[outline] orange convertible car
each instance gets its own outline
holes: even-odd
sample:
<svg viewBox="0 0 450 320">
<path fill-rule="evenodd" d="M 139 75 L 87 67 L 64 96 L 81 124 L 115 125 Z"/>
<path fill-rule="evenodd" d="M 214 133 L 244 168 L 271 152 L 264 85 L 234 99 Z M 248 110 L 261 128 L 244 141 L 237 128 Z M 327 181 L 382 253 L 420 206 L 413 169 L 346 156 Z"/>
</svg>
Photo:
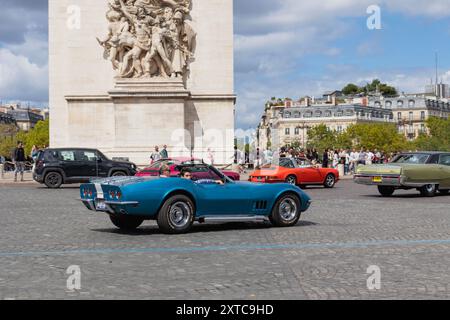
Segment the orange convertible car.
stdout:
<svg viewBox="0 0 450 320">
<path fill-rule="evenodd" d="M 339 179 L 339 172 L 335 169 L 321 168 L 312 164 L 308 160 L 289 158 L 281 158 L 278 165 L 266 165 L 250 174 L 249 181 L 261 183 L 287 183 L 301 187 L 309 185 L 322 185 L 326 188 L 333 188 Z"/>
</svg>

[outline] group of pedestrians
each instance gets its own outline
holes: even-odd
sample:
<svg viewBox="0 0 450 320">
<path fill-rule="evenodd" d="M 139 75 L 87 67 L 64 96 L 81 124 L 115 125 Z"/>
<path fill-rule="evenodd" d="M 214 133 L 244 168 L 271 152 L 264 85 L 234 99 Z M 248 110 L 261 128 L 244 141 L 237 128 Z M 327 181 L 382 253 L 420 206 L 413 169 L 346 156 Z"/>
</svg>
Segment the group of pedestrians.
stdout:
<svg viewBox="0 0 450 320">
<path fill-rule="evenodd" d="M 359 151 L 355 148 L 351 150 L 340 149 L 336 150 L 325 149 L 323 156 L 322 166 L 325 168 L 333 168 L 338 169 L 340 164 L 344 166 L 344 174 L 347 175 L 356 173 L 356 170 L 359 165 L 367 165 L 388 163 L 392 158 L 395 154 L 390 154 L 380 151 L 376 149 L 372 150 L 364 148 L 361 148 Z"/>
<path fill-rule="evenodd" d="M 42 149 L 38 146 L 34 145 L 28 157 L 26 154 L 25 149 L 23 142 L 19 141 L 16 146 L 12 152 L 11 157 L 11 161 L 14 167 L 14 182 L 19 182 L 17 181 L 24 182 L 24 173 L 26 169 L 27 163 L 36 163 L 39 153 Z M 4 175 L 7 164 L 7 160 L 4 156 L 0 156 L 0 168 L 1 178 L 4 178 Z M 42 148 L 44 149 L 47 147 L 45 146 Z"/>
<path fill-rule="evenodd" d="M 155 146 L 154 152 L 151 154 L 150 159 L 151 164 L 158 161 L 162 159 L 168 159 L 169 155 L 168 156 L 167 145 L 164 145 L 162 150 L 160 152 L 159 146 Z"/>
</svg>

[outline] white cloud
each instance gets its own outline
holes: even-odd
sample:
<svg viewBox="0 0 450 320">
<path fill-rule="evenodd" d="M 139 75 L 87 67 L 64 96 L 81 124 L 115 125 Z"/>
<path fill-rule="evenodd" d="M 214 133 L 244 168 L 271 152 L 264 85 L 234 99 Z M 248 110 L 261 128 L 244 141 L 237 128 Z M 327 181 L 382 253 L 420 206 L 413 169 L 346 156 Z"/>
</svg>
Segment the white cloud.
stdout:
<svg viewBox="0 0 450 320">
<path fill-rule="evenodd" d="M 38 66 L 37 64 L 31 63 L 29 59 L 23 56 L 16 55 L 6 49 L 0 49 L 0 99 L 4 101 L 13 100 L 46 102 L 48 99 L 48 66 Z"/>
</svg>

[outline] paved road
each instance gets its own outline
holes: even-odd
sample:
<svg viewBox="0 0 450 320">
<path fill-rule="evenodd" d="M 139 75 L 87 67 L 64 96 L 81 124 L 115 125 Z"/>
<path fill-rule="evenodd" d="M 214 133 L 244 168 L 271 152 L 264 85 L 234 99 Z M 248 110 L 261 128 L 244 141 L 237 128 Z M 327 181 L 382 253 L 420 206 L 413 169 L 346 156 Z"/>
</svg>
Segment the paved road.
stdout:
<svg viewBox="0 0 450 320">
<path fill-rule="evenodd" d="M 380 198 L 373 188 L 358 186 L 349 181 L 343 181 L 335 190 L 308 189 L 315 202 L 296 227 L 288 229 L 276 229 L 256 224 L 198 225 L 189 235 L 169 236 L 161 234 L 153 223 L 147 223 L 137 233 L 123 233 L 113 228 L 107 217 L 86 211 L 77 200 L 79 190 L 75 187 L 54 191 L 34 185 L 0 185 L 0 299 L 250 299 L 450 299 L 450 196 L 442 196 L 431 199 L 418 198 L 415 191 L 398 193 L 396 197 L 388 199 Z M 71 264 L 81 267 L 81 290 L 70 292 L 66 286 L 67 277 L 66 270 Z M 367 286 L 367 268 L 374 265 L 381 269 L 381 290 L 370 291 Z"/>
</svg>

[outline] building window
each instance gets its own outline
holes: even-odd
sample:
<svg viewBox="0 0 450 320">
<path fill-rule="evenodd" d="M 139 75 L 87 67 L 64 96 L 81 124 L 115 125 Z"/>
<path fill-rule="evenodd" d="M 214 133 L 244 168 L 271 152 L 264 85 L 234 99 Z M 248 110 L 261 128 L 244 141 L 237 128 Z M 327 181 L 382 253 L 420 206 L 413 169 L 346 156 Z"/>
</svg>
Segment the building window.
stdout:
<svg viewBox="0 0 450 320">
<path fill-rule="evenodd" d="M 285 114 L 285 118 L 291 118 L 291 113 L 290 112 L 286 112 Z"/>
<path fill-rule="evenodd" d="M 421 134 L 425 133 L 426 129 L 425 131 L 425 124 L 421 124 L 420 127 L 420 133 L 423 133 Z"/>
<path fill-rule="evenodd" d="M 421 120 L 424 121 L 425 121 L 426 115 L 425 116 L 425 111 L 422 111 L 421 114 Z"/>
<path fill-rule="evenodd" d="M 375 103 L 375 107 L 378 108 L 382 107 L 381 106 L 381 102 L 377 101 Z"/>
<path fill-rule="evenodd" d="M 320 111 L 316 111 L 315 116 L 316 117 L 322 117 L 322 112 Z"/>
<path fill-rule="evenodd" d="M 403 100 L 398 100 L 397 105 L 399 107 L 403 107 L 404 103 Z"/>
<path fill-rule="evenodd" d="M 285 131 L 285 135 L 290 135 L 290 128 L 286 128 Z"/>
<path fill-rule="evenodd" d="M 414 116 L 413 112 L 409 112 L 409 121 L 413 121 L 414 120 Z"/>
<path fill-rule="evenodd" d="M 392 106 L 392 101 L 386 101 L 385 106 L 387 108 L 391 108 Z"/>
<path fill-rule="evenodd" d="M 300 112 L 295 112 L 294 114 L 294 118 L 300 118 Z"/>
<path fill-rule="evenodd" d="M 295 135 L 299 135 L 300 133 L 300 128 L 296 127 L 298 128 L 295 128 Z"/>
<path fill-rule="evenodd" d="M 311 118 L 312 116 L 312 112 L 306 112 L 304 115 L 305 118 Z"/>
<path fill-rule="evenodd" d="M 414 100 L 410 100 L 409 103 L 409 107 L 412 108 L 415 106 L 415 101 Z"/>
<path fill-rule="evenodd" d="M 402 114 L 403 113 L 399 112 L 397 114 L 397 118 L 400 122 L 402 119 Z"/>
<path fill-rule="evenodd" d="M 330 111 L 326 111 L 325 113 L 325 117 L 331 117 L 332 116 L 332 112 Z"/>
</svg>

